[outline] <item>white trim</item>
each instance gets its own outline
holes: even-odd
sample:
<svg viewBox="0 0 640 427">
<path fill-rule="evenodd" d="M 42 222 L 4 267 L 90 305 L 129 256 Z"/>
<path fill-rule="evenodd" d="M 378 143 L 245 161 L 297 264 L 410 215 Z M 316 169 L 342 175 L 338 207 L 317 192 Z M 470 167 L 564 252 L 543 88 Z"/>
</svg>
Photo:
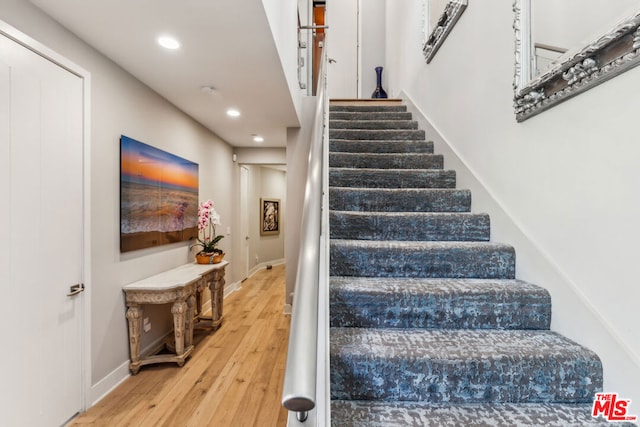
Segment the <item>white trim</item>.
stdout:
<svg viewBox="0 0 640 427">
<path fill-rule="evenodd" d="M 267 268 L 268 265 L 274 266 L 279 265 L 285 264 L 285 260 L 286 259 L 282 258 L 281 259 L 273 260 L 265 262 L 263 262 L 257 265 L 250 269 L 249 273 L 247 278 L 249 278 L 256 274 L 259 271 Z"/>
<path fill-rule="evenodd" d="M 222 298 L 226 298 L 233 293 L 241 289 L 241 281 L 237 281 L 225 286 L 224 297 Z M 210 306 L 210 302 L 209 300 L 209 304 Z"/>
<path fill-rule="evenodd" d="M 129 368 L 129 360 L 127 360 L 93 386 L 91 387 L 89 400 L 92 406 L 96 404 L 105 397 L 118 386 L 131 376 Z M 163 347 L 168 336 L 173 336 L 173 329 L 156 339 L 141 350 L 141 354 L 146 354 L 155 353 L 159 348 Z"/>
<path fill-rule="evenodd" d="M 0 33 L 20 44 L 33 52 L 83 79 L 90 77 L 90 73 L 86 70 L 67 58 L 59 54 L 43 44 L 18 30 L 0 19 Z"/>
<path fill-rule="evenodd" d="M 91 186 L 90 174 L 91 170 L 90 155 L 90 146 L 91 124 L 90 120 L 91 102 L 91 74 L 85 69 L 19 30 L 0 20 L 0 33 L 42 57 L 82 79 L 83 89 L 83 247 L 82 251 L 83 257 L 83 282 L 85 286 L 85 291 L 81 297 L 82 305 L 80 317 L 82 331 L 81 335 L 82 359 L 81 374 L 82 382 L 81 389 L 82 397 L 80 410 L 84 411 L 88 408 L 91 401 L 91 374 L 92 370 L 91 355 L 91 244 L 90 192 Z"/>
<path fill-rule="evenodd" d="M 114 370 L 90 388 L 89 399 L 90 407 L 95 405 L 131 376 L 129 368 L 129 359 Z"/>
</svg>

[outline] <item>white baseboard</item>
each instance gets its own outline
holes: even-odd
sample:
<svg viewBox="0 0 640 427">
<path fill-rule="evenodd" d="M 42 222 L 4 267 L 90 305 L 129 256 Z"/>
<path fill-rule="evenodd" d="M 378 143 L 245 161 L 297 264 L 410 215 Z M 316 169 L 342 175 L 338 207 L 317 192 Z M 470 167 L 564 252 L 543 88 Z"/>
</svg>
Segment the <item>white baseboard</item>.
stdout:
<svg viewBox="0 0 640 427">
<path fill-rule="evenodd" d="M 248 278 L 252 277 L 255 274 L 259 271 L 267 268 L 268 264 L 272 266 L 285 264 L 285 259 L 283 258 L 281 259 L 274 260 L 266 262 L 265 262 L 258 264 L 249 270 L 248 274 Z"/>
<path fill-rule="evenodd" d="M 91 386 L 88 399 L 89 405 L 88 409 L 96 404 L 123 382 L 130 377 L 129 359 L 95 384 Z M 173 334 L 173 329 L 166 334 L 156 340 L 141 350 L 141 355 L 148 352 L 162 344 L 167 336 Z M 232 293 L 241 288 L 241 282 L 235 282 L 225 286 L 224 299 Z M 211 303 L 208 299 L 203 305 L 203 313 L 211 309 Z"/>
<path fill-rule="evenodd" d="M 229 284 L 230 285 L 225 285 L 224 298 L 226 298 L 231 294 L 241 289 L 241 283 L 240 281 Z M 210 307 L 210 301 L 209 303 L 209 309 Z"/>
<path fill-rule="evenodd" d="M 287 315 L 291 315 L 292 313 L 292 304 L 285 304 L 284 307 L 284 314 Z"/>
<path fill-rule="evenodd" d="M 91 407 L 97 403 L 130 376 L 129 363 L 129 359 L 97 383 L 91 387 L 89 400 Z M 141 350 L 141 354 L 146 354 L 157 350 L 161 347 L 168 336 L 173 334 L 173 330 L 172 330 L 158 338 Z"/>
<path fill-rule="evenodd" d="M 95 384 L 91 386 L 89 399 L 89 407 L 93 406 L 96 404 L 123 382 L 130 377 L 129 362 L 128 360 Z"/>
</svg>

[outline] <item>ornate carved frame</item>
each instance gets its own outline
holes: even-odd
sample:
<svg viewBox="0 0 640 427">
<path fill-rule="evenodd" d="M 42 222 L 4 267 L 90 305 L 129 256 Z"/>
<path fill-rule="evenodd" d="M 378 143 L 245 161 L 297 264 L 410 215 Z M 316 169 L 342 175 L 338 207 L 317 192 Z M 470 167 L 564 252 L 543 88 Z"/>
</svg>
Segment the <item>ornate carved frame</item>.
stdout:
<svg viewBox="0 0 640 427">
<path fill-rule="evenodd" d="M 427 64 L 431 62 L 432 59 L 466 8 L 468 3 L 468 0 L 453 0 L 448 2 L 443 13 L 438 21 L 437 25 L 431 32 L 423 47 L 423 52 Z"/>
<path fill-rule="evenodd" d="M 514 0 L 513 8 L 515 17 L 513 26 L 515 34 L 514 108 L 517 121 L 521 122 L 535 115 L 618 75 L 640 64 L 640 11 L 619 24 L 584 47 L 575 51 L 563 61 L 534 79 L 530 81 L 530 68 L 531 48 L 529 0 Z"/>
</svg>

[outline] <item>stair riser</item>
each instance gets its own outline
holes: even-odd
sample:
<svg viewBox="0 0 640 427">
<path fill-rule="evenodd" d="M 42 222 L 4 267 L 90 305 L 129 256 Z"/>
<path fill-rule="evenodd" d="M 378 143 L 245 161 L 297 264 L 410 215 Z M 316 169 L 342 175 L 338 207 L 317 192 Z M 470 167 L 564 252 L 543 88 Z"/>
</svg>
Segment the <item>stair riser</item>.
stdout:
<svg viewBox="0 0 640 427">
<path fill-rule="evenodd" d="M 384 190 L 366 190 L 338 188 L 330 188 L 330 210 L 353 211 L 404 212 L 469 212 L 471 205 L 471 193 L 466 190 L 398 190 L 394 191 Z"/>
<path fill-rule="evenodd" d="M 373 169 L 366 170 L 360 169 L 341 169 L 331 168 L 329 175 L 329 185 L 339 187 L 378 188 L 446 188 L 453 189 L 456 185 L 456 176 L 455 171 L 451 170 L 446 171 L 440 170 L 395 170 Z"/>
<path fill-rule="evenodd" d="M 391 313 L 390 308 L 406 302 L 393 299 L 385 298 L 384 304 L 379 302 L 381 295 L 376 295 L 377 301 L 367 301 L 367 298 L 361 297 L 347 301 L 343 300 L 344 295 L 336 295 L 330 304 L 332 327 L 414 328 L 445 329 L 509 329 L 513 330 L 530 329 L 548 329 L 548 320 L 551 309 L 550 305 L 531 302 L 496 303 L 492 301 L 459 301 L 427 305 L 426 301 L 414 300 L 425 305 L 403 306 L 398 313 Z M 447 310 L 456 310 L 455 315 Z M 515 319 L 513 313 L 520 313 Z"/>
<path fill-rule="evenodd" d="M 383 120 L 412 120 L 412 114 L 408 112 L 345 112 L 331 111 L 329 116 L 330 120 L 368 120 L 372 121 Z"/>
<path fill-rule="evenodd" d="M 593 406 L 591 402 L 583 404 L 552 404 L 548 403 L 528 404 L 462 404 L 456 405 L 440 403 L 353 401 L 341 401 L 333 400 L 331 404 L 331 425 L 335 427 L 379 427 L 402 426 L 439 427 L 447 426 L 482 427 L 490 426 L 503 427 L 525 426 L 564 427 L 638 427 L 633 423 L 612 423 L 603 418 L 596 419 L 591 416 Z"/>
<path fill-rule="evenodd" d="M 490 237 L 490 220 L 488 215 L 484 214 L 471 215 L 467 214 L 441 214 L 365 215 L 357 213 L 343 212 L 330 212 L 330 237 L 336 239 L 427 241 L 488 241 Z"/>
<path fill-rule="evenodd" d="M 399 141 L 345 140 L 330 140 L 330 152 L 358 153 L 421 153 L 432 154 L 434 150 L 433 141 Z"/>
<path fill-rule="evenodd" d="M 373 130 L 361 130 L 329 129 L 329 135 L 330 139 L 362 140 L 424 140 L 426 135 L 424 130 Z"/>
<path fill-rule="evenodd" d="M 344 106 L 330 105 L 329 109 L 330 113 L 337 112 L 406 112 L 408 108 L 404 105 L 386 106 L 377 105 L 375 106 Z"/>
<path fill-rule="evenodd" d="M 362 168 L 385 169 L 442 169 L 444 163 L 442 155 L 428 154 L 414 154 L 410 155 L 400 154 L 369 154 L 359 153 L 355 154 L 343 153 L 329 153 L 329 163 L 330 167 L 341 168 Z"/>
<path fill-rule="evenodd" d="M 599 361 L 563 360 L 559 358 L 524 358 L 516 360 L 453 360 L 418 359 L 396 360 L 353 358 L 345 359 L 332 355 L 330 363 L 331 377 L 331 399 L 356 400 L 413 401 L 463 403 L 506 402 L 541 402 L 586 403 L 592 402 L 594 394 L 600 390 L 603 378 L 596 373 L 602 370 Z"/>
<path fill-rule="evenodd" d="M 453 329 L 509 329 L 513 330 L 534 329 L 549 329 L 551 316 L 551 303 L 549 297 L 524 295 L 520 296 L 483 294 L 479 295 L 407 295 L 400 292 L 391 296 L 370 292 L 364 293 L 346 291 L 340 288 L 332 287 L 330 293 L 330 322 L 332 327 L 404 328 Z"/>
<path fill-rule="evenodd" d="M 330 122 L 330 129 L 345 129 L 378 130 L 401 130 L 406 129 L 413 130 L 418 129 L 418 124 L 416 121 L 404 120 L 338 120 L 332 119 Z"/>
<path fill-rule="evenodd" d="M 490 278 L 511 279 L 515 277 L 515 254 L 513 248 L 486 244 L 482 246 L 466 247 L 443 247 L 439 245 L 417 244 L 411 247 L 393 244 L 383 245 L 360 244 L 361 241 L 344 241 L 333 240 L 330 245 L 330 275 L 337 276 L 383 277 L 439 278 Z"/>
</svg>

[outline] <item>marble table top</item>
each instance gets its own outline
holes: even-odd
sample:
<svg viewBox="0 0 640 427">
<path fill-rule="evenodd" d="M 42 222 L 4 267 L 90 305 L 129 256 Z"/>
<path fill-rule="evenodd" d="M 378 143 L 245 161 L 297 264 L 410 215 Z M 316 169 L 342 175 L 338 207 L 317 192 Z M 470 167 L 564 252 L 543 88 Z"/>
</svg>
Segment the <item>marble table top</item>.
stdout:
<svg viewBox="0 0 640 427">
<path fill-rule="evenodd" d="M 211 271 L 225 267 L 229 262 L 223 261 L 217 264 L 200 264 L 192 263 L 183 265 L 132 283 L 123 286 L 123 291 L 165 291 L 183 287 L 201 279 L 203 275 Z"/>
</svg>

